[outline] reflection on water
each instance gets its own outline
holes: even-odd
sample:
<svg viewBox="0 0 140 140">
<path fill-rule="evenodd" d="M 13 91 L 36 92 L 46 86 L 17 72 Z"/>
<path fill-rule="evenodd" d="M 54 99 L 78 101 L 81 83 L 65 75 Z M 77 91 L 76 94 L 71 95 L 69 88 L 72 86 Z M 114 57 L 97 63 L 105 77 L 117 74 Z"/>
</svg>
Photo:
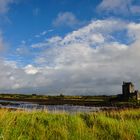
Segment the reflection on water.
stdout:
<svg viewBox="0 0 140 140">
<path fill-rule="evenodd" d="M 0 108 L 7 108 L 16 109 L 31 110 L 29 111 L 34 110 L 43 110 L 52 111 L 50 112 L 55 111 L 55 112 L 58 111 L 73 112 L 92 112 L 99 111 L 103 108 L 101 107 L 94 107 L 84 106 L 80 106 L 64 105 L 43 105 L 35 104 L 27 102 L 13 101 L 0 100 L 0 104 Z M 8 105 L 2 105 L 1 103 L 11 103 Z"/>
</svg>

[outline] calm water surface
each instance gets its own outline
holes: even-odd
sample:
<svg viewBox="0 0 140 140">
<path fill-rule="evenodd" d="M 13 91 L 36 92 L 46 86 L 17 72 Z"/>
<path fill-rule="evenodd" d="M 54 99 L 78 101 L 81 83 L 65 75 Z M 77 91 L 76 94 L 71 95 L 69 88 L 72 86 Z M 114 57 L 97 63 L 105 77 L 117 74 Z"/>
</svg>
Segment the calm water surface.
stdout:
<svg viewBox="0 0 140 140">
<path fill-rule="evenodd" d="M 93 107 L 85 106 L 80 106 L 64 105 L 43 105 L 35 104 L 27 102 L 17 101 L 12 101 L 0 100 L 0 108 L 7 108 L 16 109 L 31 110 L 29 111 L 34 110 L 47 110 L 51 112 L 59 111 L 70 112 L 92 112 L 99 111 L 104 107 L 95 107 L 91 106 Z M 12 103 L 9 105 L 2 105 L 2 103 Z"/>
</svg>

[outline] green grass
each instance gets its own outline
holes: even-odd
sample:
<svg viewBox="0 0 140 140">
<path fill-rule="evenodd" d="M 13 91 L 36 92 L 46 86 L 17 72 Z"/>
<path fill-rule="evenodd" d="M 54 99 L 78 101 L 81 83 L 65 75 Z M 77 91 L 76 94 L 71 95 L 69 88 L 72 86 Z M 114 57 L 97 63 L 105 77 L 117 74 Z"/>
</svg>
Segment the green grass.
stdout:
<svg viewBox="0 0 140 140">
<path fill-rule="evenodd" d="M 0 112 L 0 140 L 140 140 L 140 109 L 134 109 L 118 111 L 99 112 L 95 113 L 84 113 L 70 114 L 62 112 L 50 113 L 43 111 L 35 111 L 31 112 L 21 111 L 12 111 L 1 109 Z"/>
<path fill-rule="evenodd" d="M 60 94 L 59 94 L 55 96 L 44 95 L 30 94 L 4 94 L 0 93 L 0 98 L 4 98 L 15 99 L 70 99 L 85 100 L 90 100 L 91 102 L 91 100 L 95 101 L 93 100 L 98 101 L 105 101 L 111 98 L 116 97 L 115 95 L 113 96 L 104 96 L 106 95 L 98 96 L 71 96 Z"/>
</svg>

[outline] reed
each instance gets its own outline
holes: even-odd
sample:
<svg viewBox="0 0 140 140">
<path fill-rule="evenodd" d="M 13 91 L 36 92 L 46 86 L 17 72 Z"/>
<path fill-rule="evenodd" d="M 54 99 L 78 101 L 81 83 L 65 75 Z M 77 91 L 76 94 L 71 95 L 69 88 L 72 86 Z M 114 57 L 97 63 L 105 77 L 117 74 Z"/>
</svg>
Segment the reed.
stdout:
<svg viewBox="0 0 140 140">
<path fill-rule="evenodd" d="M 109 111 L 89 113 L 79 113 L 71 114 L 63 112 L 58 112 L 50 113 L 46 111 L 14 111 L 2 109 L 0 109 L 0 140 L 136 140 L 140 139 L 140 109 L 131 109 L 116 111 Z"/>
</svg>

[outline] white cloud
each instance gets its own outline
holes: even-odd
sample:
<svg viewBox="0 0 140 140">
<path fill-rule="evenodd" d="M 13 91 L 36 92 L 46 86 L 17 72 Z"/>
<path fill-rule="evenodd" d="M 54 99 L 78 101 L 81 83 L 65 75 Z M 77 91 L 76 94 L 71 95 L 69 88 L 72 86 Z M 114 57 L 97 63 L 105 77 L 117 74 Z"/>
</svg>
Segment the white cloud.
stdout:
<svg viewBox="0 0 140 140">
<path fill-rule="evenodd" d="M 62 12 L 64 13 L 59 13 L 54 21 L 53 20 L 53 25 L 56 26 L 67 26 L 72 27 L 79 24 L 79 21 L 73 13 L 69 12 Z"/>
<path fill-rule="evenodd" d="M 134 0 L 102 0 L 102 2 L 98 5 L 97 10 L 99 12 L 104 13 L 102 12 L 109 13 L 117 14 L 118 16 L 118 14 L 121 15 L 119 14 L 124 15 L 135 14 L 139 14 L 140 12 L 140 5 L 136 5 L 134 4 Z"/>
<path fill-rule="evenodd" d="M 15 63 L 11 62 L 7 63 L 6 61 L 2 60 L 0 62 L 0 75 L 1 79 L 0 84 L 0 91 L 16 91 L 25 92 L 30 91 L 34 92 L 55 93 L 57 94 L 61 92 L 68 94 L 117 94 L 121 93 L 121 85 L 124 80 L 129 81 L 134 81 L 140 89 L 140 72 L 139 74 L 140 68 L 139 64 L 140 56 L 140 37 L 139 32 L 140 28 L 140 24 L 136 23 L 127 23 L 123 21 L 119 20 L 107 19 L 109 20 L 97 20 L 93 21 L 88 25 L 70 33 L 63 37 L 53 37 L 37 44 L 32 45 L 32 47 L 39 48 L 41 47 L 42 51 L 36 58 L 36 65 L 30 64 L 24 67 L 20 67 Z M 130 44 L 124 44 L 120 42 L 111 34 L 122 31 L 124 30 L 128 31 L 126 33 L 128 38 L 133 38 L 134 42 Z"/>
<path fill-rule="evenodd" d="M 44 36 L 53 31 L 53 29 L 49 29 L 51 30 L 44 30 L 44 31 L 40 33 L 35 35 L 36 38 L 40 38 L 40 37 Z"/>
<path fill-rule="evenodd" d="M 111 38 L 110 34 L 113 32 L 121 30 L 125 28 L 126 24 L 125 22 L 119 20 L 115 20 L 111 19 L 109 20 L 105 20 L 101 21 L 101 20 L 92 21 L 89 25 L 82 28 L 78 30 L 74 31 L 71 33 L 70 33 L 63 38 L 62 38 L 59 36 L 55 36 L 46 40 L 46 41 L 40 43 L 34 44 L 32 46 L 33 48 L 37 48 L 51 46 L 65 46 L 71 44 L 78 43 L 90 45 L 95 45 L 103 43 L 107 40 Z M 119 23 L 119 27 L 118 25 Z"/>
<path fill-rule="evenodd" d="M 139 83 L 137 80 L 138 79 L 137 75 L 140 68 L 138 66 L 135 71 L 136 75 L 132 72 L 133 67 L 138 63 L 137 59 L 139 58 L 139 54 L 138 47 L 134 47 L 135 45 L 138 34 L 137 33 L 139 24 L 133 23 L 127 23 L 123 21 L 110 19 L 108 20 L 102 20 L 92 21 L 89 25 L 82 28 L 67 35 L 63 38 L 59 37 L 54 37 L 49 39 L 42 43 L 36 44 L 36 47 L 40 47 L 44 48 L 43 53 L 35 60 L 40 64 L 49 65 L 47 66 L 52 67 L 52 71 L 49 75 L 53 88 L 57 87 L 62 90 L 66 92 L 76 92 L 81 93 L 81 90 L 90 93 L 96 93 L 100 92 L 103 93 L 107 93 L 110 89 L 110 95 L 112 92 L 116 93 L 120 91 L 121 87 L 121 82 L 124 80 L 135 80 Z M 115 32 L 121 31 L 123 30 L 127 30 L 128 34 L 131 38 L 135 38 L 135 43 L 128 45 L 120 43 L 116 40 L 111 40 L 112 36 L 110 35 Z M 137 51 L 138 55 L 135 55 L 134 51 Z M 48 46 L 52 46 L 48 48 Z"/>
<path fill-rule="evenodd" d="M 129 31 L 130 35 L 133 35 L 137 38 L 139 38 L 140 32 L 140 24 L 132 23 L 131 22 L 128 26 Z"/>
<path fill-rule="evenodd" d="M 38 73 L 38 69 L 35 67 L 31 65 L 28 65 L 24 68 L 26 73 L 29 74 L 33 74 L 33 75 L 37 73 Z"/>
<path fill-rule="evenodd" d="M 61 41 L 62 38 L 58 36 L 54 36 L 56 37 L 52 37 L 51 39 L 47 40 L 44 42 L 39 43 L 31 45 L 32 48 L 38 48 L 45 47 L 53 45 L 56 45 L 54 44 L 58 45 L 58 42 Z"/>
</svg>

